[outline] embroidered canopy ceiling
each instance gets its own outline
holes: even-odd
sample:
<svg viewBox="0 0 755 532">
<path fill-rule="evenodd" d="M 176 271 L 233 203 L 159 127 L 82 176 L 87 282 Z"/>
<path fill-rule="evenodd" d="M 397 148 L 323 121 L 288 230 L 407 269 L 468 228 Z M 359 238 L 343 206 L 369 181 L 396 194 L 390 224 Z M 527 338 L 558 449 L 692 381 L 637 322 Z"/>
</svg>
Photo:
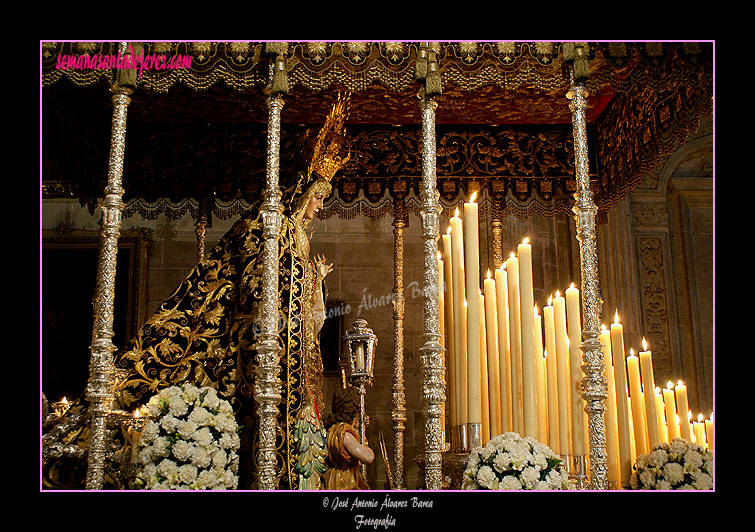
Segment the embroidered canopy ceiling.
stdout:
<svg viewBox="0 0 755 532">
<path fill-rule="evenodd" d="M 127 215 L 140 212 L 143 216 L 195 214 L 199 205 L 210 205 L 215 216 L 234 216 L 264 188 L 267 114 L 265 94 L 271 60 L 262 42 L 135 42 L 135 53 L 172 62 L 173 69 L 150 64 L 140 72 L 128 111 L 124 182 Z M 438 191 L 446 211 L 477 189 L 482 194 L 482 208 L 519 216 L 570 212 L 575 189 L 571 115 L 568 104 L 569 71 L 563 57 L 563 42 L 433 42 L 442 84 L 436 116 Z M 304 134 L 321 123 L 338 90 L 353 92 L 349 127 L 351 159 L 336 182 L 336 193 L 326 208 L 327 214 L 349 217 L 359 212 L 375 218 L 390 212 L 397 200 L 415 210 L 421 178 L 421 130 L 416 67 L 420 42 L 285 42 L 288 89 L 282 114 L 281 173 L 293 171 Z M 712 42 L 673 43 L 587 42 L 589 107 L 587 112 L 590 173 L 596 204 L 603 213 L 638 185 L 643 175 L 679 147 L 712 113 L 713 81 L 713 46 Z M 76 198 L 93 209 L 106 181 L 112 107 L 108 88 L 115 76 L 104 59 L 117 54 L 117 43 L 44 42 L 41 46 L 42 78 L 42 191 L 45 198 Z"/>
</svg>

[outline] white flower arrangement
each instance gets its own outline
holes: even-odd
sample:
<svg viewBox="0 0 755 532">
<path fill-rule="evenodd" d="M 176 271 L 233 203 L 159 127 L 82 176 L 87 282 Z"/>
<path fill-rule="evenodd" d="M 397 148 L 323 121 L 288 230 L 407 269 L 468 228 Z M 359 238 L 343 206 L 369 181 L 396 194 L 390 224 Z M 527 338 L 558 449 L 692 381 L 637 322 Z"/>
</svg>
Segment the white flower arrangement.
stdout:
<svg viewBox="0 0 755 532">
<path fill-rule="evenodd" d="M 698 445 L 681 438 L 675 438 L 670 444 L 665 442 L 655 446 L 651 452 L 637 457 L 630 480 L 630 487 L 635 490 L 713 490 L 713 457 L 712 452 Z"/>
<path fill-rule="evenodd" d="M 137 466 L 139 470 L 135 479 L 136 488 L 152 490 L 214 490 L 235 489 L 238 485 L 237 473 L 239 460 L 236 452 L 240 445 L 237 424 L 230 404 L 217 396 L 217 391 L 209 387 L 198 388 L 190 383 L 166 388 L 150 399 L 145 408 L 150 420 L 145 426 L 137 445 Z"/>
<path fill-rule="evenodd" d="M 513 432 L 507 432 L 491 439 L 485 446 L 472 449 L 462 481 L 462 489 L 479 490 L 566 490 L 575 489 L 562 465 L 562 459 L 547 446 L 530 437 L 523 437 Z"/>
</svg>

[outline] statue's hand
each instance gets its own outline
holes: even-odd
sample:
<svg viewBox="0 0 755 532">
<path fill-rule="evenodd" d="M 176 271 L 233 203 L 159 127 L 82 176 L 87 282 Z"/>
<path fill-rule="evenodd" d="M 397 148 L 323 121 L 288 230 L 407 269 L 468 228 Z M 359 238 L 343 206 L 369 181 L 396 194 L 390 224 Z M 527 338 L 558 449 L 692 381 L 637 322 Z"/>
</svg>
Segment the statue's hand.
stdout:
<svg viewBox="0 0 755 532">
<path fill-rule="evenodd" d="M 327 264 L 325 262 L 325 255 L 317 255 L 315 258 L 315 262 L 319 278 L 324 279 L 329 273 L 333 271 L 333 263 Z"/>
</svg>

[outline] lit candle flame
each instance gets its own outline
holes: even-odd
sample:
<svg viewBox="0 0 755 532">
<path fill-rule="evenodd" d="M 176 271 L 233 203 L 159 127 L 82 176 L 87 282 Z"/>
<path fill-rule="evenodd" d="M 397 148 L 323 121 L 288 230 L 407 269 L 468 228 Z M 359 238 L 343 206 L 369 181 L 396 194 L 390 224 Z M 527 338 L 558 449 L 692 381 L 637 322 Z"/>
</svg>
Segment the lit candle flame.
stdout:
<svg viewBox="0 0 755 532">
<path fill-rule="evenodd" d="M 525 245 L 529 243 L 529 239 L 530 238 L 526 237 L 522 240 L 522 244 L 526 244 Z"/>
<path fill-rule="evenodd" d="M 458 217 L 459 215 L 459 209 L 460 208 L 456 207 L 455 212 L 455 217 Z"/>
<path fill-rule="evenodd" d="M 441 252 L 439 251 L 438 250 L 437 255 L 438 260 L 441 260 L 442 258 Z"/>
<path fill-rule="evenodd" d="M 674 385 L 672 381 L 668 381 L 667 384 L 666 388 L 670 390 L 672 390 Z"/>
<path fill-rule="evenodd" d="M 647 343 L 644 337 L 643 337 L 642 341 L 643 351 L 647 351 Z"/>
<path fill-rule="evenodd" d="M 536 303 L 533 307 L 534 316 L 536 317 L 539 316 L 538 312 L 538 308 Z"/>
<path fill-rule="evenodd" d="M 618 310 L 616 310 L 615 315 L 614 322 L 615 324 L 619 324 L 620 323 L 619 320 Z"/>
<path fill-rule="evenodd" d="M 138 418 L 141 417 L 141 414 L 138 408 L 134 410 L 133 416 L 134 418 Z"/>
<path fill-rule="evenodd" d="M 450 225 L 447 229 L 447 233 L 445 234 L 450 235 L 452 231 L 452 229 Z M 458 214 L 458 207 L 457 209 L 457 216 Z"/>
<path fill-rule="evenodd" d="M 702 423 L 704 421 L 704 417 L 702 413 L 700 413 L 697 418 L 698 422 Z"/>
<path fill-rule="evenodd" d="M 547 305 L 549 306 L 553 305 L 552 304 L 553 295 L 552 294 L 550 295 L 549 296 Z"/>
<path fill-rule="evenodd" d="M 555 296 L 557 298 L 561 297 L 560 296 L 560 292 L 561 291 L 557 290 Z"/>
<path fill-rule="evenodd" d="M 570 288 L 573 289 L 575 288 L 575 285 L 573 281 L 570 285 Z"/>
<path fill-rule="evenodd" d="M 607 328 L 605 324 L 601 324 L 601 332 L 604 332 L 604 334 L 607 330 Z"/>
<path fill-rule="evenodd" d="M 677 385 L 680 386 L 684 386 L 683 382 L 682 380 L 678 380 L 678 381 Z"/>
<path fill-rule="evenodd" d="M 469 202 L 472 203 L 475 201 L 477 193 L 477 191 L 475 191 L 470 198 Z"/>
<path fill-rule="evenodd" d="M 487 279 L 490 279 L 491 277 L 491 273 L 489 268 L 487 271 Z"/>
<path fill-rule="evenodd" d="M 630 348 L 629 352 L 629 356 L 634 356 L 634 353 L 633 348 Z"/>
</svg>

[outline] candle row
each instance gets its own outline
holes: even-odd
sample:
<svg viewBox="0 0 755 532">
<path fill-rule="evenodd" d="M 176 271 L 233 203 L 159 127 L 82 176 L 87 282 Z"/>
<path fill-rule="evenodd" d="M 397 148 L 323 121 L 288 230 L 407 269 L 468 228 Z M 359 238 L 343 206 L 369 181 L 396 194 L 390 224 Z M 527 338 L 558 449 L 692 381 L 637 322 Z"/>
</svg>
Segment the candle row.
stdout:
<svg viewBox="0 0 755 532">
<path fill-rule="evenodd" d="M 439 279 L 443 279 L 440 302 L 449 378 L 446 408 L 450 425 L 480 424 L 483 442 L 500 433 L 511 431 L 536 438 L 562 454 L 586 455 L 586 417 L 583 400 L 577 390 L 582 377 L 581 332 L 579 290 L 572 285 L 566 292 L 566 298 L 558 295 L 539 313 L 534 301 L 532 257 L 532 246 L 526 238 L 492 276 L 489 270 L 480 290 L 478 218 L 474 197 L 464 205 L 463 220 L 457 209 L 442 240 L 443 255 L 439 260 Z"/>
<path fill-rule="evenodd" d="M 608 385 L 605 419 L 608 480 L 612 482 L 628 483 L 631 475 L 632 465 L 638 455 L 649 453 L 662 442 L 668 443 L 678 436 L 712 450 L 713 436 L 712 419 L 706 422 L 703 418 L 696 424 L 690 422 L 691 413 L 689 409 L 686 386 L 680 380 L 675 387 L 671 381 L 662 392 L 655 384 L 653 372 L 652 354 L 643 338 L 643 349 L 637 357 L 631 347 L 626 357 L 622 327 L 617 312 L 609 333 L 603 325 L 600 340 L 603 348 L 605 375 Z M 683 422 L 677 412 L 683 413 Z"/>
</svg>

